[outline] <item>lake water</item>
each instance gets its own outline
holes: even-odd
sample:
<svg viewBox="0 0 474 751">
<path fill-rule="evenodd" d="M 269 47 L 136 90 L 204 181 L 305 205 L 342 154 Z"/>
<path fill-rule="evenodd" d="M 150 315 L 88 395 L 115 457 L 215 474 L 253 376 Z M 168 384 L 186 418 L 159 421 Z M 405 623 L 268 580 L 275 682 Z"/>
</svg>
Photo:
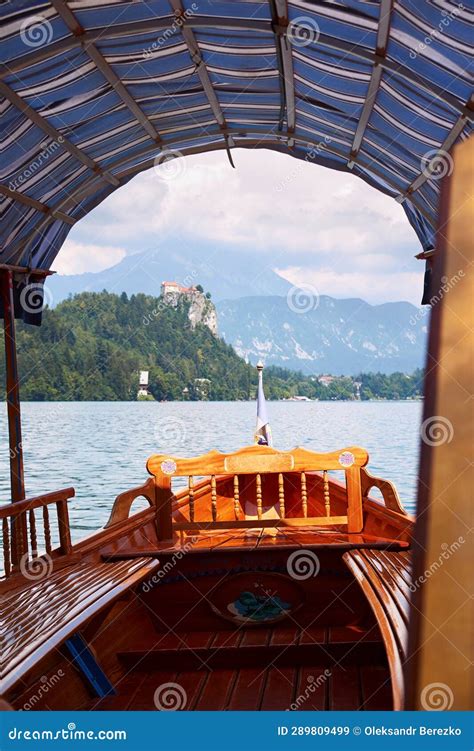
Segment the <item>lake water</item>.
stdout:
<svg viewBox="0 0 474 751">
<path fill-rule="evenodd" d="M 80 402 L 30 403 L 22 404 L 26 497 L 72 485 L 76 490 L 76 496 L 69 504 L 74 541 L 102 527 L 108 518 L 115 495 L 148 479 L 144 463 L 150 454 L 160 452 L 188 456 L 216 448 L 222 451 L 232 451 L 252 442 L 256 410 L 255 403 L 235 402 Z M 421 402 L 269 402 L 268 407 L 275 447 L 284 450 L 299 445 L 317 451 L 331 451 L 351 445 L 359 445 L 367 449 L 370 456 L 369 468 L 373 473 L 395 482 L 406 511 L 414 512 L 415 505 L 420 423 L 422 406 Z M 0 500 L 9 500 L 9 477 L 6 408 L 4 403 L 0 413 Z"/>
</svg>

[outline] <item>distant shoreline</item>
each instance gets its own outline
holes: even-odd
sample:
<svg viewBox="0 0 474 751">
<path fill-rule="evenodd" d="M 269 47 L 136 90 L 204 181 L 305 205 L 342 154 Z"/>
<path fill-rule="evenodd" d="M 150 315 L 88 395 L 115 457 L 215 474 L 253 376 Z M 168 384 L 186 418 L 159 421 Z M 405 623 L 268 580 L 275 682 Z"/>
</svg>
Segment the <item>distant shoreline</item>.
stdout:
<svg viewBox="0 0 474 751">
<path fill-rule="evenodd" d="M 249 403 L 255 403 L 255 399 L 243 400 L 161 400 L 149 399 L 127 400 L 44 400 L 40 399 L 32 400 L 26 400 L 22 399 L 20 404 L 104 404 L 108 403 L 113 404 L 132 404 L 136 403 L 161 404 L 177 404 L 238 403 L 244 404 Z M 287 399 L 267 399 L 267 402 L 272 403 L 298 404 L 302 405 L 313 404 L 344 403 L 354 404 L 355 403 L 416 403 L 424 401 L 424 396 L 402 399 L 389 399 L 381 398 L 356 400 L 344 399 L 324 399 L 303 401 Z M 6 404 L 5 398 L 2 403 Z"/>
</svg>

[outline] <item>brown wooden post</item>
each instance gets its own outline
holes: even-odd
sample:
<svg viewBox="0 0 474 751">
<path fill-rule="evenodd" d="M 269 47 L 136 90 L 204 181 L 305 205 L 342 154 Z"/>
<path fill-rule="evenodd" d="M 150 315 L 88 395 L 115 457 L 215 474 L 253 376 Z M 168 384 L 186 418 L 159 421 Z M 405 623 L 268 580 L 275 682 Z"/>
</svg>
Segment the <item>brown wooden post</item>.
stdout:
<svg viewBox="0 0 474 751">
<path fill-rule="evenodd" d="M 173 540 L 172 513 L 172 499 L 171 478 L 161 473 L 155 476 L 155 498 L 156 520 L 157 532 L 158 540 L 163 541 Z"/>
<path fill-rule="evenodd" d="M 61 551 L 63 555 L 70 555 L 72 551 L 72 547 L 67 499 L 56 503 L 59 530 L 59 534 Z"/>
<path fill-rule="evenodd" d="M 454 172 L 443 186 L 436 252 L 431 289 L 432 305 L 425 388 L 425 399 L 422 425 L 417 517 L 413 545 L 414 567 L 410 638 L 406 668 L 406 710 L 440 709 L 469 710 L 470 706 L 473 614 L 470 596 L 472 584 L 472 489 L 474 485 L 472 450 L 474 444 L 473 397 L 474 312 L 473 279 L 474 244 L 472 239 L 473 196 L 474 137 L 454 148 Z"/>
<path fill-rule="evenodd" d="M 5 354 L 6 362 L 6 394 L 8 418 L 10 457 L 11 500 L 15 502 L 24 499 L 25 495 L 20 403 L 18 372 L 16 346 L 12 273 L 8 270 L 1 270 L 0 276 L 4 321 Z"/>
<path fill-rule="evenodd" d="M 3 309 L 6 370 L 6 393 L 9 439 L 11 502 L 17 502 L 25 499 L 24 474 L 22 436 L 19 386 L 16 345 L 13 292 L 13 280 L 11 270 L 4 269 L 0 270 L 0 291 Z M 12 521 L 12 537 L 14 541 L 12 548 L 12 565 L 18 565 L 22 557 L 23 553 L 27 551 L 26 526 L 26 520 L 23 515 Z"/>
<path fill-rule="evenodd" d="M 346 470 L 346 482 L 348 507 L 347 511 L 348 521 L 348 533 L 360 533 L 363 528 L 363 517 L 360 467 L 352 467 Z"/>
</svg>

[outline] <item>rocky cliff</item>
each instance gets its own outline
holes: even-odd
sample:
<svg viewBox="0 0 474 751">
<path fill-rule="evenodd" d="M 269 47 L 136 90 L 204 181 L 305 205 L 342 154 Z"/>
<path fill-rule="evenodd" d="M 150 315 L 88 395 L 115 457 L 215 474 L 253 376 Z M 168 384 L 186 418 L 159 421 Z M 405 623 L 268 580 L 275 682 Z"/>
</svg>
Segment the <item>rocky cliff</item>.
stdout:
<svg viewBox="0 0 474 751">
<path fill-rule="evenodd" d="M 193 329 L 200 323 L 208 327 L 212 334 L 217 337 L 218 333 L 216 308 L 210 299 L 202 292 L 196 288 L 190 288 L 183 291 L 166 290 L 162 294 L 163 302 L 167 305 L 177 308 L 181 300 L 189 301 L 189 308 L 188 317 L 191 323 Z"/>
</svg>

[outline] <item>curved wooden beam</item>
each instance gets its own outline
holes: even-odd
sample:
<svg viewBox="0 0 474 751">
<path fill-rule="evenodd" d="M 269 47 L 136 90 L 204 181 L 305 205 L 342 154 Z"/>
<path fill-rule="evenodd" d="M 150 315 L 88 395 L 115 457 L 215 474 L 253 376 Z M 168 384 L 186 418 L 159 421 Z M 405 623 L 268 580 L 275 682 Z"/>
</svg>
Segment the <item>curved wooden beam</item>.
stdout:
<svg viewBox="0 0 474 751">
<path fill-rule="evenodd" d="M 474 95 L 473 93 L 465 106 L 465 111 L 457 120 L 441 145 L 425 168 L 412 182 L 404 192 L 397 197 L 398 202 L 403 202 L 407 197 L 411 197 L 432 175 L 436 176 L 435 169 L 439 154 L 441 157 L 449 152 L 466 125 L 474 113 Z"/>
<path fill-rule="evenodd" d="M 148 19 L 144 21 L 131 21 L 124 25 L 117 24 L 104 27 L 99 27 L 73 38 L 42 47 L 0 67 L 0 79 L 64 52 L 100 40 L 119 38 L 144 33 L 159 33 L 169 27 L 169 19 Z M 273 35 L 275 30 L 272 26 L 271 22 L 257 19 L 223 18 L 215 16 L 200 16 L 192 15 L 186 21 L 186 26 L 195 29 L 220 29 L 256 31 Z M 397 61 L 386 58 L 380 63 L 382 68 L 403 79 L 422 88 L 430 94 L 452 106 L 457 111 L 463 112 L 463 104 L 457 97 L 431 81 L 426 80 L 407 67 Z M 363 47 L 321 33 L 318 38 L 318 43 L 329 48 L 372 64 L 375 63 L 376 53 Z"/>
<path fill-rule="evenodd" d="M 99 164 L 92 159 L 65 137 L 41 115 L 29 105 L 12 89 L 3 82 L 0 82 L 0 94 L 6 99 L 15 107 L 21 111 L 26 117 L 76 159 L 87 167 L 93 172 L 101 177 L 105 182 L 109 183 L 117 188 L 120 182 L 109 172 L 101 168 Z"/>
<path fill-rule="evenodd" d="M 379 89 L 383 69 L 381 64 L 386 56 L 386 50 L 389 38 L 391 13 L 393 5 L 393 0 L 381 0 L 379 15 L 379 21 L 376 45 L 376 54 L 369 83 L 365 101 L 355 133 L 348 166 L 352 167 L 361 147 L 364 136 L 375 102 Z"/>
<path fill-rule="evenodd" d="M 127 520 L 130 514 L 130 510 L 135 500 L 144 497 L 152 508 L 155 504 L 154 499 L 155 495 L 153 479 L 148 479 L 142 486 L 135 487 L 120 494 L 115 499 L 110 516 L 103 529 L 106 529 Z"/>
<path fill-rule="evenodd" d="M 93 43 L 82 45 L 83 50 L 92 60 L 95 64 L 97 68 L 135 118 L 153 140 L 157 143 L 161 143 L 161 137 L 149 119 L 131 95 L 125 86 L 101 53 Z M 57 12 L 74 36 L 80 36 L 84 32 L 76 17 L 67 4 L 66 0 L 50 0 Z"/>
</svg>

